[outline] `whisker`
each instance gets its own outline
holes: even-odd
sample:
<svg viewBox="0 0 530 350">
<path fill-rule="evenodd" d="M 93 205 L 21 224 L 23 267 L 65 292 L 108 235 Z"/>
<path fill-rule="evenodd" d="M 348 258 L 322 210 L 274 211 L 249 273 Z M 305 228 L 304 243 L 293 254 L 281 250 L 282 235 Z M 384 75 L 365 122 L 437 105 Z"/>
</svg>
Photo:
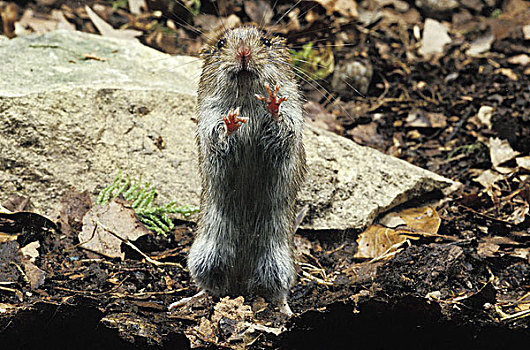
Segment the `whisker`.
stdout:
<svg viewBox="0 0 530 350">
<path fill-rule="evenodd" d="M 332 94 L 321 84 L 317 81 L 311 78 L 304 72 L 298 67 L 294 66 L 290 63 L 276 60 L 268 59 L 269 62 L 277 64 L 281 64 L 290 67 L 293 71 L 297 77 L 307 84 L 320 94 L 326 101 L 326 102 L 331 104 L 336 99 L 331 99 L 328 95 Z M 344 113 L 349 119 L 354 120 L 351 116 L 343 107 L 339 105 L 339 106 Z"/>
<path fill-rule="evenodd" d="M 351 47 L 357 46 L 357 44 L 348 44 L 344 43 L 346 44 L 334 44 L 322 45 L 318 45 L 318 47 L 342 47 L 346 46 Z M 301 49 L 299 48 L 304 48 L 304 45 L 300 45 L 302 46 L 290 46 L 290 48 L 296 48 Z M 321 39 L 323 40 L 313 41 L 310 42 L 314 43 L 322 41 L 326 41 L 329 39 Z"/>
<path fill-rule="evenodd" d="M 211 1 L 212 4 L 218 16 L 221 20 L 220 21 L 224 32 L 225 32 L 229 29 L 225 26 L 225 21 L 224 21 L 222 16 L 220 12 L 220 10 L 216 3 L 216 1 Z"/>
<path fill-rule="evenodd" d="M 178 24 L 181 27 L 186 29 L 196 34 L 196 35 L 205 37 L 209 41 L 214 39 L 214 37 L 194 26 L 186 22 L 185 19 L 178 15 L 176 11 L 173 9 L 170 14 L 174 17 L 172 18 L 169 16 L 162 13 L 162 17 L 166 19 L 171 20 Z M 175 3 L 186 11 L 191 15 L 194 16 L 194 13 L 186 6 L 180 1 L 175 1 Z M 190 38 L 184 38 L 190 40 L 195 40 Z M 221 22 L 224 27 L 224 23 L 222 20 Z"/>
<path fill-rule="evenodd" d="M 297 6 L 302 2 L 302 0 L 298 0 L 297 2 L 276 21 L 267 32 L 266 35 L 269 35 L 272 28 L 273 27 L 275 26 L 287 15 Z"/>
</svg>

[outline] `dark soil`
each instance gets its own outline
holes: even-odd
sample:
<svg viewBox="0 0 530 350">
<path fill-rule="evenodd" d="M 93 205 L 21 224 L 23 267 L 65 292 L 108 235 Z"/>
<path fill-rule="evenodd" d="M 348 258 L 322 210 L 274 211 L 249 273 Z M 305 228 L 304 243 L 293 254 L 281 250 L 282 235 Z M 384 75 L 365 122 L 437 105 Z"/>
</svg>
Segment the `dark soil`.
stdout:
<svg viewBox="0 0 530 350">
<path fill-rule="evenodd" d="M 311 22 L 302 18 L 300 27 L 284 34 L 294 48 L 309 41 L 335 46 L 339 39 L 353 46 L 333 47 L 336 67 L 356 58 L 371 65 L 374 73 L 366 93 L 346 98 L 331 89 L 331 76 L 317 84 L 301 81 L 308 100 L 321 105 L 326 117 L 322 120 L 331 129 L 366 146 L 370 146 L 462 183 L 463 187 L 437 208 L 442 220 L 437 237 L 422 237 L 388 260 L 373 262 L 354 259 L 359 232 L 297 232 L 296 245 L 304 249 L 298 260 L 319 269 L 314 278 L 301 278 L 289 297 L 295 316 L 288 319 L 260 298 L 246 298 L 245 303 L 253 309 L 252 322 L 283 330 L 277 335 L 263 331 L 253 339 L 237 338 L 237 321 L 224 317 L 213 326 L 204 321 L 213 319 L 215 300 L 208 296 L 170 314 L 165 309 L 171 302 L 198 292 L 183 267 L 196 224 L 178 219 L 171 235 L 144 237 L 134 244 L 156 260 L 174 265 L 155 266 L 123 244 L 126 259 L 109 259 L 81 249 L 77 238 L 83 213 L 92 205 L 88 197 L 78 193 L 65 200 L 61 215 L 55 223 L 25 214 L 0 216 L 0 231 L 18 239 L 0 244 L 0 342 L 2 349 L 128 349 L 132 348 L 173 349 L 190 348 L 190 338 L 203 347 L 252 348 L 319 349 L 350 348 L 509 349 L 530 342 L 530 317 L 502 318 L 530 308 L 530 257 L 521 253 L 530 250 L 530 216 L 526 214 L 514 222 L 512 212 L 530 202 L 530 174 L 512 161 L 503 165 L 513 170 L 489 190 L 474 180 L 479 172 L 493 168 L 488 146 L 489 137 L 504 139 L 523 157 L 530 154 L 530 90 L 528 66 L 510 63 L 510 57 L 530 53 L 520 25 L 530 18 L 528 1 L 484 1 L 476 0 L 447 12 L 435 12 L 434 17 L 450 22 L 454 40 L 445 47 L 445 54 L 428 60 L 417 55 L 414 25 L 422 27 L 427 14 L 411 1 L 404 2 L 409 8 L 399 13 L 391 4 L 379 9 L 386 14 L 374 23 L 349 20 L 310 1 L 299 4 L 301 15 L 311 11 L 318 18 Z M 78 30 L 95 32 L 81 5 L 99 3 L 107 10 L 101 16 L 116 28 L 125 24 L 143 31 L 141 42 L 171 53 L 194 53 L 202 40 L 194 30 L 200 27 L 189 13 L 164 1 L 148 1 L 151 13 L 134 17 L 124 8 L 110 9 L 120 1 L 64 1 L 19 2 L 18 15 L 30 7 L 43 16 L 58 8 Z M 35 239 L 41 243 L 35 265 L 47 274 L 44 283 L 35 288 L 22 271 L 25 262 L 18 249 Z M 203 0 L 202 14 L 236 13 L 244 22 L 250 20 L 240 2 L 225 0 L 214 6 Z M 490 30 L 496 35 L 490 49 L 483 56 L 470 58 L 464 52 L 469 43 Z M 442 114 L 444 122 L 439 126 L 411 126 L 409 115 L 415 109 L 428 120 L 434 114 Z M 495 107 L 490 128 L 477 121 L 477 112 L 483 105 Z M 285 11 L 293 1 L 278 1 L 277 8 Z M 498 70 L 502 67 L 512 70 L 517 80 Z M 168 17 L 176 23 L 177 29 L 167 27 Z M 503 11 L 500 17 L 491 16 L 497 8 Z M 162 16 L 154 16 L 153 10 L 162 10 Z M 389 13 L 404 19 L 390 20 Z M 176 40 L 183 36 L 199 41 Z M 416 15 L 419 22 L 406 21 Z M 273 19 L 281 18 L 279 9 Z M 213 328 L 213 335 L 203 333 Z"/>
</svg>

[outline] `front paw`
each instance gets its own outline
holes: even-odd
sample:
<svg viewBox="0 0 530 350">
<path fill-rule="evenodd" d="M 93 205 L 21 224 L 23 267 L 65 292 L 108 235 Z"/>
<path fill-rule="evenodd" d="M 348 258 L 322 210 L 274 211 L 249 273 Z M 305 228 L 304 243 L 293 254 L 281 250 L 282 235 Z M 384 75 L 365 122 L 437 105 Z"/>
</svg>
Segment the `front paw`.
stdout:
<svg viewBox="0 0 530 350">
<path fill-rule="evenodd" d="M 278 98 L 278 93 L 280 86 L 278 83 L 272 91 L 268 83 L 265 83 L 265 87 L 268 93 L 268 97 L 256 94 L 256 98 L 261 101 L 265 101 L 265 106 L 267 110 L 271 115 L 274 120 L 278 120 L 280 104 L 288 100 L 288 98 L 284 97 Z"/>
<path fill-rule="evenodd" d="M 236 131 L 241 125 L 242 124 L 247 122 L 248 118 L 243 117 L 239 117 L 240 113 L 240 109 L 239 107 L 234 110 L 231 109 L 226 117 L 223 117 L 225 132 L 226 135 L 229 135 Z"/>
</svg>

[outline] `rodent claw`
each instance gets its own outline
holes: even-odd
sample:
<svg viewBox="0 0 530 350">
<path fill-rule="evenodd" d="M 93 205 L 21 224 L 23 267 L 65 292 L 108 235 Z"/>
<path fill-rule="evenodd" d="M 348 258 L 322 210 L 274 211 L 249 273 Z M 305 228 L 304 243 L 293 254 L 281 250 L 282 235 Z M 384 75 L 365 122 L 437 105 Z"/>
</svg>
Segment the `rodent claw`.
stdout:
<svg viewBox="0 0 530 350">
<path fill-rule="evenodd" d="M 225 132 L 229 135 L 235 131 L 240 127 L 242 123 L 246 123 L 249 119 L 244 117 L 239 117 L 240 113 L 240 107 L 235 108 L 237 109 L 231 109 L 226 117 L 223 117 Z"/>
<path fill-rule="evenodd" d="M 278 94 L 280 87 L 280 83 L 276 84 L 274 90 L 272 90 L 267 82 L 264 85 L 268 93 L 268 97 L 256 94 L 256 98 L 261 101 L 264 101 L 266 105 L 265 106 L 268 112 L 270 113 L 274 120 L 278 120 L 280 104 L 288 100 L 288 97 L 284 97 L 278 98 Z"/>
</svg>

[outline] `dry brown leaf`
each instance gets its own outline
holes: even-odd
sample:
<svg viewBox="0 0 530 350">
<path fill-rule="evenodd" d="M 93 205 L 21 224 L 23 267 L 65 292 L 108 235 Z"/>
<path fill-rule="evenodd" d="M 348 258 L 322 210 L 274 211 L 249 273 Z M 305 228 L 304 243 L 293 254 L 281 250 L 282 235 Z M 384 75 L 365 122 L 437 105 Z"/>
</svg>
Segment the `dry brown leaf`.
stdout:
<svg viewBox="0 0 530 350">
<path fill-rule="evenodd" d="M 528 171 L 530 171 L 530 156 L 526 156 L 522 157 L 517 157 L 516 160 L 518 167 L 522 168 Z"/>
<path fill-rule="evenodd" d="M 24 267 L 24 271 L 30 283 L 30 286 L 33 290 L 38 288 L 45 282 L 46 273 L 35 265 L 35 261 L 39 254 L 38 249 L 40 245 L 39 241 L 34 241 L 21 248 L 20 251 L 23 257 L 22 262 Z"/>
<path fill-rule="evenodd" d="M 356 0 L 316 0 L 316 2 L 320 3 L 326 10 L 329 16 L 334 12 L 338 12 L 344 16 L 348 18 L 355 18 L 358 16 L 357 5 Z"/>
<path fill-rule="evenodd" d="M 212 344 L 217 345 L 221 339 L 226 339 L 226 341 L 236 340 L 242 340 L 244 334 L 248 327 L 247 320 L 251 319 L 253 315 L 250 305 L 244 305 L 244 298 L 240 296 L 231 300 L 230 296 L 222 298 L 214 307 L 214 312 L 210 319 L 203 317 L 198 325 L 189 327 L 185 333 L 191 343 L 192 348 Z"/>
<path fill-rule="evenodd" d="M 511 80 L 513 81 L 517 81 L 518 79 L 518 77 L 516 73 L 512 70 L 508 68 L 501 68 L 497 69 L 492 73 L 497 74 L 501 74 L 507 77 Z"/>
<path fill-rule="evenodd" d="M 481 106 L 477 114 L 477 116 L 478 120 L 490 130 L 491 130 L 492 126 L 491 121 L 492 116 L 495 109 L 493 107 L 487 106 Z"/>
<path fill-rule="evenodd" d="M 413 208 L 404 209 L 398 212 L 390 212 L 381 219 L 379 224 L 375 224 L 367 228 L 357 239 L 358 249 L 354 257 L 357 258 L 377 258 L 387 253 L 408 239 L 416 239 L 422 235 L 427 236 L 444 237 L 437 234 L 441 221 L 440 217 L 435 209 L 429 206 Z"/>
<path fill-rule="evenodd" d="M 378 126 L 376 122 L 372 122 L 367 124 L 359 124 L 354 128 L 347 131 L 347 134 L 351 136 L 354 141 L 362 145 L 368 146 L 376 148 L 384 145 L 385 140 L 378 130 Z"/>
<path fill-rule="evenodd" d="M 274 15 L 274 12 L 271 6 L 270 2 L 261 0 L 255 1 L 250 1 L 246 0 L 248 1 L 244 1 L 244 5 L 245 13 L 250 17 L 252 21 L 262 26 L 266 24 L 269 24 L 272 19 Z"/>
<path fill-rule="evenodd" d="M 131 14 L 138 15 L 142 13 L 142 9 L 147 9 L 146 1 L 144 0 L 128 0 L 128 4 Z"/>
<path fill-rule="evenodd" d="M 227 17 L 218 17 L 213 15 L 205 14 L 200 14 L 194 17 L 194 23 L 195 27 L 201 28 L 204 35 L 207 38 L 214 36 L 216 32 L 217 33 L 226 29 L 224 28 L 231 28 L 236 27 L 241 24 L 241 20 L 236 14 L 232 14 Z"/>
<path fill-rule="evenodd" d="M 128 29 L 118 30 L 114 29 L 111 25 L 106 22 L 93 11 L 89 6 L 85 5 L 85 9 L 89 17 L 92 22 L 96 27 L 102 36 L 121 39 L 130 40 L 137 40 L 136 37 L 142 35 L 142 32 L 140 31 Z"/>
<path fill-rule="evenodd" d="M 28 278 L 31 289 L 38 289 L 45 281 L 46 273 L 38 267 L 33 263 L 27 260 L 23 259 L 22 263 L 24 267 L 24 271 L 26 275 Z"/>
<path fill-rule="evenodd" d="M 18 24 L 25 28 L 29 28 L 35 32 L 40 34 L 48 32 L 59 29 L 75 30 L 75 26 L 68 21 L 65 17 L 62 11 L 58 10 L 52 10 L 51 14 L 44 18 L 40 15 L 38 16 L 30 9 L 26 9 L 23 15 Z"/>
<path fill-rule="evenodd" d="M 343 131 L 343 127 L 338 121 L 336 116 L 327 112 L 321 105 L 317 103 L 312 101 L 308 101 L 304 106 L 304 110 L 306 111 L 306 117 L 310 120 L 312 124 L 323 129 L 331 131 L 336 133 L 340 135 Z"/>
<path fill-rule="evenodd" d="M 509 255 L 516 257 L 517 257 L 528 260 L 529 264 L 530 262 L 530 248 L 517 248 Z"/>
<path fill-rule="evenodd" d="M 34 262 L 36 258 L 40 255 L 38 251 L 38 248 L 40 248 L 40 244 L 39 241 L 33 241 L 20 249 L 20 251 L 24 257 L 28 259 L 32 262 Z"/>
<path fill-rule="evenodd" d="M 504 236 L 491 236 L 493 237 L 489 237 L 482 239 L 484 240 L 495 244 L 502 245 L 518 246 L 522 243 L 520 243 L 509 238 Z"/>
<path fill-rule="evenodd" d="M 207 318 L 204 317 L 200 319 L 199 325 L 194 326 L 189 328 L 184 332 L 187 338 L 189 339 L 191 348 L 203 347 L 207 345 L 213 344 L 217 344 L 218 340 L 218 335 L 217 337 L 218 330 L 217 326 L 213 322 Z"/>
<path fill-rule="evenodd" d="M 470 43 L 470 47 L 466 52 L 467 55 L 472 56 L 478 56 L 483 53 L 487 51 L 491 48 L 491 46 L 495 39 L 494 35 L 491 32 L 486 35 L 478 38 L 472 42 Z"/>
<path fill-rule="evenodd" d="M 92 206 L 91 194 L 86 190 L 82 192 L 76 191 L 74 188 L 68 191 L 61 197 L 59 213 L 56 223 L 60 226 L 62 234 L 68 235 L 75 231 L 77 233 L 81 230 L 83 217 Z"/>
<path fill-rule="evenodd" d="M 363 232 L 359 236 L 357 240 L 358 245 L 358 249 L 354 256 L 356 258 L 361 258 L 370 259 L 379 257 L 388 252 L 392 247 L 404 242 L 409 238 L 393 229 L 387 228 L 379 224 L 376 224 L 369 227 Z"/>
<path fill-rule="evenodd" d="M 411 208 L 405 209 L 399 212 L 399 216 L 406 222 L 406 227 L 410 228 L 416 233 L 426 233 L 433 234 L 437 233 L 441 222 L 441 220 L 436 210 L 432 207 L 426 206 L 427 207 Z"/>
<path fill-rule="evenodd" d="M 511 64 L 516 64 L 525 66 L 529 64 L 530 62 L 530 56 L 529 56 L 525 54 L 518 54 L 520 55 L 513 56 L 507 59 L 507 62 Z"/>
<path fill-rule="evenodd" d="M 503 163 L 504 163 L 513 159 L 521 153 L 514 151 L 507 140 L 502 140 L 499 138 L 490 138 L 489 141 L 490 156 L 494 169 Z"/>
<path fill-rule="evenodd" d="M 108 257 L 117 257 L 124 258 L 124 254 L 121 250 L 121 243 L 125 241 L 133 241 L 151 232 L 144 227 L 138 219 L 134 211 L 125 200 L 117 198 L 105 206 L 95 206 L 88 211 L 83 218 L 83 225 L 82 230 L 78 236 L 80 242 L 82 242 L 81 247 L 88 249 Z"/>
<path fill-rule="evenodd" d="M 485 188 L 489 188 L 493 187 L 495 183 L 505 178 L 505 176 L 496 172 L 497 171 L 489 170 L 485 170 L 477 177 L 472 180 L 475 181 L 479 183 Z"/>
<path fill-rule="evenodd" d="M 507 220 L 515 224 L 516 225 L 518 225 L 524 222 L 529 212 L 529 204 L 525 202 L 516 207 L 512 214 L 511 214 Z"/>
<path fill-rule="evenodd" d="M 0 315 L 4 315 L 16 312 L 19 306 L 12 304 L 0 303 Z"/>
<path fill-rule="evenodd" d="M 443 53 L 444 44 L 445 45 L 451 42 L 451 39 L 448 34 L 448 28 L 443 24 L 433 19 L 427 18 L 425 21 L 423 35 L 421 42 L 421 45 L 419 49 L 419 53 L 426 58 L 428 58 L 434 54 L 439 54 Z"/>
<path fill-rule="evenodd" d="M 522 31 L 523 29 L 523 33 L 525 40 L 530 40 L 530 24 L 523 26 Z"/>
<path fill-rule="evenodd" d="M 2 203 L 0 208 L 0 212 L 2 212 L 2 207 L 10 212 L 14 212 L 23 211 L 30 206 L 30 198 L 28 197 L 22 196 L 18 194 L 14 194 L 10 196 L 9 196 L 7 200 L 6 200 Z"/>
<path fill-rule="evenodd" d="M 214 307 L 214 313 L 212 316 L 212 321 L 219 322 L 223 318 L 229 318 L 233 320 L 240 321 L 246 320 L 250 318 L 253 314 L 250 306 L 244 304 L 244 297 L 240 296 L 232 300 L 230 297 L 225 297 L 220 300 Z"/>
<path fill-rule="evenodd" d="M 388 228 L 395 228 L 399 226 L 406 225 L 406 221 L 400 217 L 399 213 L 397 212 L 391 212 L 383 217 L 379 222 L 382 225 Z"/>
<path fill-rule="evenodd" d="M 481 258 L 494 257 L 499 250 L 500 246 L 490 241 L 486 241 L 482 240 L 484 241 L 479 242 L 477 249 L 477 253 Z"/>
<path fill-rule="evenodd" d="M 406 121 L 406 126 L 410 127 L 419 128 L 443 128 L 447 125 L 447 121 L 445 116 L 441 113 L 436 113 L 424 112 L 420 110 L 412 110 L 408 115 Z"/>
<path fill-rule="evenodd" d="M 18 18 L 18 6 L 14 3 L 6 3 L 2 0 L 0 3 L 0 22 L 2 25 L 2 34 L 9 38 L 13 38 L 16 34 L 15 33 L 15 23 Z"/>
<path fill-rule="evenodd" d="M 477 248 L 477 253 L 482 257 L 493 257 L 499 255 L 496 253 L 500 250 L 500 246 L 509 247 L 509 251 L 514 248 L 513 252 L 509 253 L 510 255 L 526 259 L 527 255 L 523 252 L 529 250 L 529 248 L 515 248 L 516 247 L 520 247 L 521 243 L 504 236 L 493 236 L 491 237 L 486 237 L 481 239 Z M 504 251 L 503 254 L 507 254 Z"/>
</svg>

